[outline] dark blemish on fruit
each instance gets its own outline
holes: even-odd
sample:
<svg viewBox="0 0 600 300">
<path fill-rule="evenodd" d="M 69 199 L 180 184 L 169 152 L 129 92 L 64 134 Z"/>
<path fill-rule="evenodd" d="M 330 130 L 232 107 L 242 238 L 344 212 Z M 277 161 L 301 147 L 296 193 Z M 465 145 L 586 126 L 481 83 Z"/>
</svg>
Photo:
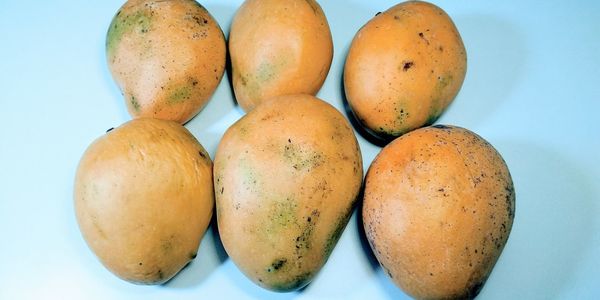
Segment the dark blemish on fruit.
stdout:
<svg viewBox="0 0 600 300">
<path fill-rule="evenodd" d="M 208 23 L 206 19 L 202 18 L 199 17 L 194 15 L 195 16 L 188 16 L 188 18 L 191 17 L 195 22 L 197 24 L 201 26 L 203 26 Z"/>
<path fill-rule="evenodd" d="M 165 252 L 170 252 L 170 251 L 173 247 L 170 241 L 170 240 L 168 241 L 163 241 L 162 246 L 162 250 Z"/>
<path fill-rule="evenodd" d="M 164 277 L 163 273 L 161 269 L 158 269 L 158 273 L 157 271 L 159 279 L 163 279 Z"/>
<path fill-rule="evenodd" d="M 239 75 L 240 81 L 243 86 L 246 86 L 248 82 L 247 83 L 247 78 L 241 75 Z"/>
<path fill-rule="evenodd" d="M 109 128 L 107 131 L 106 129 L 106 133 L 107 133 L 113 130 L 115 128 L 113 127 Z"/>
<path fill-rule="evenodd" d="M 468 287 L 467 293 L 468 294 L 463 297 L 456 297 L 459 298 L 470 299 L 474 299 L 480 292 L 483 286 L 484 281 L 480 281 L 475 283 L 469 288 Z"/>
<path fill-rule="evenodd" d="M 444 50 L 443 46 L 439 46 L 438 49 L 440 52 L 443 52 Z"/>
<path fill-rule="evenodd" d="M 221 191 L 220 193 L 223 194 L 224 192 L 224 186 L 223 188 L 222 186 Z"/>
<path fill-rule="evenodd" d="M 436 90 L 437 88 L 441 93 L 441 90 L 448 86 L 451 82 L 453 80 L 453 76 L 452 75 L 448 75 L 446 76 L 438 76 L 438 82 L 436 86 Z"/>
<path fill-rule="evenodd" d="M 374 15 L 376 16 L 380 15 L 382 12 L 378 12 Z"/>
<path fill-rule="evenodd" d="M 423 39 L 429 46 L 429 43 L 428 39 L 426 39 L 423 33 L 424 32 L 419 32 L 419 34 L 418 34 L 421 39 Z"/>
<path fill-rule="evenodd" d="M 267 272 L 271 273 L 272 272 L 278 271 L 280 269 L 287 263 L 287 259 L 285 258 L 281 258 L 283 259 L 277 259 L 273 262 L 269 268 L 267 268 Z"/>
<path fill-rule="evenodd" d="M 144 264 L 141 262 L 139 262 L 139 266 L 142 266 Z"/>
<path fill-rule="evenodd" d="M 384 269 L 387 275 L 392 279 L 394 278 L 392 274 L 389 269 L 388 269 L 384 267 Z"/>
<path fill-rule="evenodd" d="M 310 6 L 313 11 L 314 14 L 317 14 L 318 10 L 317 4 L 318 5 L 314 0 L 305 0 Z"/>
<path fill-rule="evenodd" d="M 305 149 L 299 145 L 291 144 L 291 138 L 290 143 L 284 147 L 284 151 L 283 156 L 291 163 L 292 167 L 296 170 L 303 170 L 310 171 L 313 169 L 318 167 L 323 164 L 324 160 L 323 156 L 319 153 L 314 151 L 311 149 Z"/>
<path fill-rule="evenodd" d="M 440 129 L 444 129 L 448 130 L 451 129 L 451 128 L 445 125 L 437 124 L 439 125 L 434 125 L 430 127 Z"/>
<path fill-rule="evenodd" d="M 136 99 L 135 96 L 131 95 L 130 100 L 130 102 L 135 112 L 140 112 L 141 107 L 139 103 Z"/>
<path fill-rule="evenodd" d="M 414 64 L 414 62 L 412 61 L 405 61 L 403 64 L 403 68 L 402 68 L 404 72 L 408 71 Z"/>
<path fill-rule="evenodd" d="M 195 32 L 194 33 L 193 32 L 192 39 L 196 40 L 202 38 L 206 38 L 208 35 L 206 30 L 201 30 L 203 31 Z"/>
<path fill-rule="evenodd" d="M 433 276 L 433 273 L 429 273 L 430 276 Z"/>
<path fill-rule="evenodd" d="M 311 242 L 311 238 L 316 224 L 320 215 L 319 210 L 314 209 L 311 214 L 308 218 L 308 224 L 304 225 L 304 229 L 302 230 L 302 234 L 295 239 L 295 253 L 297 256 L 297 260 L 301 259 L 304 255 L 306 251 L 312 247 Z M 298 265 L 300 262 L 297 262 Z"/>
<path fill-rule="evenodd" d="M 395 20 L 400 20 L 400 17 L 396 15 L 394 17 Z"/>
<path fill-rule="evenodd" d="M 311 218 L 310 215 L 307 219 L 307 223 L 308 221 L 310 224 L 311 220 Z"/>
<path fill-rule="evenodd" d="M 433 124 L 439 117 L 439 113 L 435 112 L 431 114 L 430 114 L 427 119 L 425 125 L 427 126 Z"/>
<path fill-rule="evenodd" d="M 206 159 L 206 155 L 201 151 L 199 151 L 199 155 L 203 158 Z"/>
<path fill-rule="evenodd" d="M 505 189 L 506 194 L 505 199 L 506 197 L 506 203 L 509 217 L 514 217 L 515 211 L 513 205 L 514 189 L 507 185 L 504 189 Z"/>
</svg>

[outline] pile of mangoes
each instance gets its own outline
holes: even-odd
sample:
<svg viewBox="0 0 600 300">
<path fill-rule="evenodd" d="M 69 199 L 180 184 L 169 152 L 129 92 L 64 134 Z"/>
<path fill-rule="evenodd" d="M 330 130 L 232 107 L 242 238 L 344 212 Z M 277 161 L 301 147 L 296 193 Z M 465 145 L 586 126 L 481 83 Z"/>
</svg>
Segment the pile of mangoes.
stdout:
<svg viewBox="0 0 600 300">
<path fill-rule="evenodd" d="M 433 124 L 458 94 L 466 75 L 466 51 L 456 26 L 442 9 L 426 2 L 414 1 L 400 3 L 377 15 L 357 31 L 346 57 L 343 82 L 351 114 L 359 128 L 387 143 L 372 163 L 363 182 L 363 161 L 355 133 L 348 119 L 331 105 L 315 97 L 327 77 L 333 57 L 332 34 L 323 8 L 314 0 L 246 0 L 236 12 L 227 43 L 219 24 L 203 6 L 192 0 L 128 0 L 112 19 L 106 38 L 107 62 L 133 120 L 109 131 L 90 145 L 79 163 L 74 188 L 75 209 L 83 238 L 102 263 L 118 277 L 137 284 L 160 284 L 169 280 L 196 256 L 203 235 L 209 225 L 215 207 L 219 234 L 226 252 L 244 274 L 256 284 L 274 291 L 292 291 L 307 285 L 327 261 L 357 204 L 361 203 L 365 232 L 374 254 L 390 278 L 407 293 L 417 298 L 460 298 L 476 296 L 492 270 L 510 234 L 515 210 L 514 186 L 506 164 L 496 149 L 475 133 L 459 127 Z M 208 153 L 183 124 L 199 113 L 210 99 L 225 73 L 227 52 L 231 61 L 231 78 L 236 100 L 246 114 L 224 133 L 212 162 Z"/>
</svg>

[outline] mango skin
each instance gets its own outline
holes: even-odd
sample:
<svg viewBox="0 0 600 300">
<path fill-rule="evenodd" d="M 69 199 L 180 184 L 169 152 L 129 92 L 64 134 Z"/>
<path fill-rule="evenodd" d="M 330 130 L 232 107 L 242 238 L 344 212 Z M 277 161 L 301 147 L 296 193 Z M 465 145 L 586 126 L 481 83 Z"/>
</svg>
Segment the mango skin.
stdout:
<svg viewBox="0 0 600 300">
<path fill-rule="evenodd" d="M 170 279 L 195 257 L 201 240 L 211 220 L 214 204 L 212 180 L 212 163 L 208 154 L 190 132 L 176 122 L 145 118 L 130 121 L 110 131 L 92 143 L 81 158 L 77 171 L 74 186 L 74 204 L 77 221 L 83 237 L 89 247 L 106 268 L 121 279 L 137 284 L 162 284 Z"/>
<path fill-rule="evenodd" d="M 106 56 L 111 74 L 122 93 L 129 113 L 133 118 L 148 117 L 175 121 L 182 124 L 187 122 L 203 109 L 214 93 L 224 74 L 226 58 L 226 45 L 224 36 L 218 23 L 203 6 L 192 0 L 129 0 L 119 10 L 114 17 L 107 32 L 106 43 Z"/>
<path fill-rule="evenodd" d="M 362 157 L 357 141 L 347 120 L 332 106 L 310 95 L 293 95 L 275 98 L 262 104 L 247 114 L 227 130 L 217 149 L 214 172 L 217 218 L 220 236 L 226 251 L 241 271 L 255 283 L 267 289 L 281 292 L 299 289 L 309 283 L 325 263 L 336 244 L 347 223 L 357 199 L 362 181 Z"/>
<path fill-rule="evenodd" d="M 345 93 L 350 107 L 356 119 L 369 133 L 388 141 L 417 128 L 434 123 L 458 94 L 466 75 L 467 63 L 466 51 L 458 30 L 449 16 L 440 8 L 430 3 L 418 1 L 407 1 L 394 6 L 384 12 L 377 15 L 359 30 L 352 41 L 346 60 L 344 71 L 344 81 Z"/>
<path fill-rule="evenodd" d="M 503 250 L 511 231 L 515 213 L 515 191 L 508 168 L 499 153 L 486 141 L 474 133 L 459 127 L 437 125 L 413 131 L 395 140 L 384 148 L 371 165 L 366 176 L 363 209 L 363 221 L 366 234 L 374 254 L 394 283 L 415 299 L 451 299 L 474 298 L 483 286 Z"/>
<path fill-rule="evenodd" d="M 327 19 L 320 6 L 315 0 L 246 0 L 237 11 L 232 23 L 229 39 L 229 47 L 232 64 L 232 82 L 236 98 L 241 108 L 247 112 L 267 99 L 278 96 L 296 94 L 316 94 L 324 83 L 330 68 L 333 56 L 333 42 Z"/>
</svg>

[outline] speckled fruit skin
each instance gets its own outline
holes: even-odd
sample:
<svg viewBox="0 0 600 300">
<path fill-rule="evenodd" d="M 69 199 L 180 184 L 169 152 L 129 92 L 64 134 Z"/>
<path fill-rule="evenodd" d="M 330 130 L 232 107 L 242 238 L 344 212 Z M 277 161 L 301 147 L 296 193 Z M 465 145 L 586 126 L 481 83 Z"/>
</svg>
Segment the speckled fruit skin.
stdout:
<svg viewBox="0 0 600 300">
<path fill-rule="evenodd" d="M 396 284 L 411 296 L 420 299 L 474 298 L 479 292 L 504 248 L 512 227 L 515 210 L 515 193 L 509 170 L 499 153 L 486 141 L 471 131 L 458 127 L 437 125 L 413 131 L 395 140 L 384 148 L 371 165 L 366 176 L 363 215 L 364 228 L 372 250 L 386 272 Z"/>
<path fill-rule="evenodd" d="M 160 284 L 166 282 L 196 256 L 200 241 L 211 219 L 214 203 L 212 180 L 212 163 L 208 154 L 188 130 L 175 122 L 144 118 L 133 120 L 108 132 L 90 145 L 79 163 L 74 186 L 74 204 L 78 224 L 85 241 L 106 268 L 122 279 L 138 284 Z"/>
<path fill-rule="evenodd" d="M 228 129 L 220 143 L 216 154 L 214 172 L 217 215 L 219 233 L 225 249 L 233 261 L 245 275 L 258 285 L 271 290 L 283 292 L 298 289 L 309 283 L 325 263 L 336 244 L 347 223 L 357 199 L 362 181 L 362 158 L 356 138 L 347 120 L 332 106 L 310 95 L 292 95 L 272 99 L 255 108 Z"/>
<path fill-rule="evenodd" d="M 361 125 L 372 134 L 389 141 L 411 130 L 433 123 L 454 99 L 460 90 L 465 77 L 467 65 L 466 51 L 458 30 L 448 15 L 441 9 L 433 4 L 417 1 L 410 1 L 401 3 L 377 15 L 358 31 L 351 44 L 344 68 L 344 82 L 346 97 L 354 115 Z"/>
<path fill-rule="evenodd" d="M 229 38 L 229 48 L 231 57 L 233 86 L 236 98 L 241 108 L 248 112 L 265 100 L 278 96 L 296 94 L 316 94 L 323 84 L 329 71 L 333 55 L 333 41 L 326 17 L 318 3 L 313 0 L 246 0 L 237 11 L 233 21 Z"/>
<path fill-rule="evenodd" d="M 106 51 L 109 68 L 113 77 L 124 96 L 128 111 L 133 118 L 148 117 L 175 121 L 183 124 L 199 113 L 208 102 L 222 78 L 225 69 L 226 47 L 224 36 L 218 24 L 206 9 L 193 0 L 172 0 L 168 1 L 150 0 L 129 0 L 121 7 L 111 22 L 106 39 Z"/>
</svg>

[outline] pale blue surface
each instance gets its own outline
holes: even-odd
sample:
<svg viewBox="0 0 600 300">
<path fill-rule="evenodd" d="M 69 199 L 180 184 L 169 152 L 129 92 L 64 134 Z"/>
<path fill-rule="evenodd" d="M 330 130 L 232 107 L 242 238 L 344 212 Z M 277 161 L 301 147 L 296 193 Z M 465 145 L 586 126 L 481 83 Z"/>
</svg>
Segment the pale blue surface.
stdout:
<svg viewBox="0 0 600 300">
<path fill-rule="evenodd" d="M 215 241 L 213 229 L 208 231 L 196 260 L 165 286 L 151 287 L 131 285 L 118 279 L 103 268 L 86 246 L 77 228 L 72 205 L 72 184 L 77 163 L 88 144 L 110 127 L 115 127 L 129 119 L 116 86 L 110 78 L 104 58 L 104 39 L 106 28 L 122 1 L 46 1 L 0 1 L 0 238 L 0 299 L 202 299 L 222 297 L 234 299 L 295 298 L 393 299 L 407 297 L 386 278 L 361 241 L 354 215 L 329 261 L 311 284 L 301 292 L 285 294 L 270 293 L 255 286 L 241 274 Z M 468 73 L 461 93 L 439 122 L 463 126 L 478 133 L 492 143 L 504 156 L 512 172 L 517 194 L 516 220 L 507 245 L 489 280 L 480 294 L 480 299 L 600 299 L 600 156 L 600 131 L 596 125 L 600 108 L 600 1 L 553 1 L 544 3 L 531 1 L 435 1 L 452 16 L 461 33 L 468 52 Z M 345 52 L 356 31 L 378 11 L 384 10 L 395 3 L 383 0 L 351 1 L 320 0 L 333 32 L 335 53 L 332 69 L 319 96 L 342 109 L 340 82 Z M 221 133 L 242 114 L 234 106 L 226 77 L 206 109 L 187 125 L 213 156 Z M 226 33 L 236 8 L 242 1 L 202 1 L 217 19 Z M 366 169 L 380 149 L 359 136 Z"/>
</svg>

